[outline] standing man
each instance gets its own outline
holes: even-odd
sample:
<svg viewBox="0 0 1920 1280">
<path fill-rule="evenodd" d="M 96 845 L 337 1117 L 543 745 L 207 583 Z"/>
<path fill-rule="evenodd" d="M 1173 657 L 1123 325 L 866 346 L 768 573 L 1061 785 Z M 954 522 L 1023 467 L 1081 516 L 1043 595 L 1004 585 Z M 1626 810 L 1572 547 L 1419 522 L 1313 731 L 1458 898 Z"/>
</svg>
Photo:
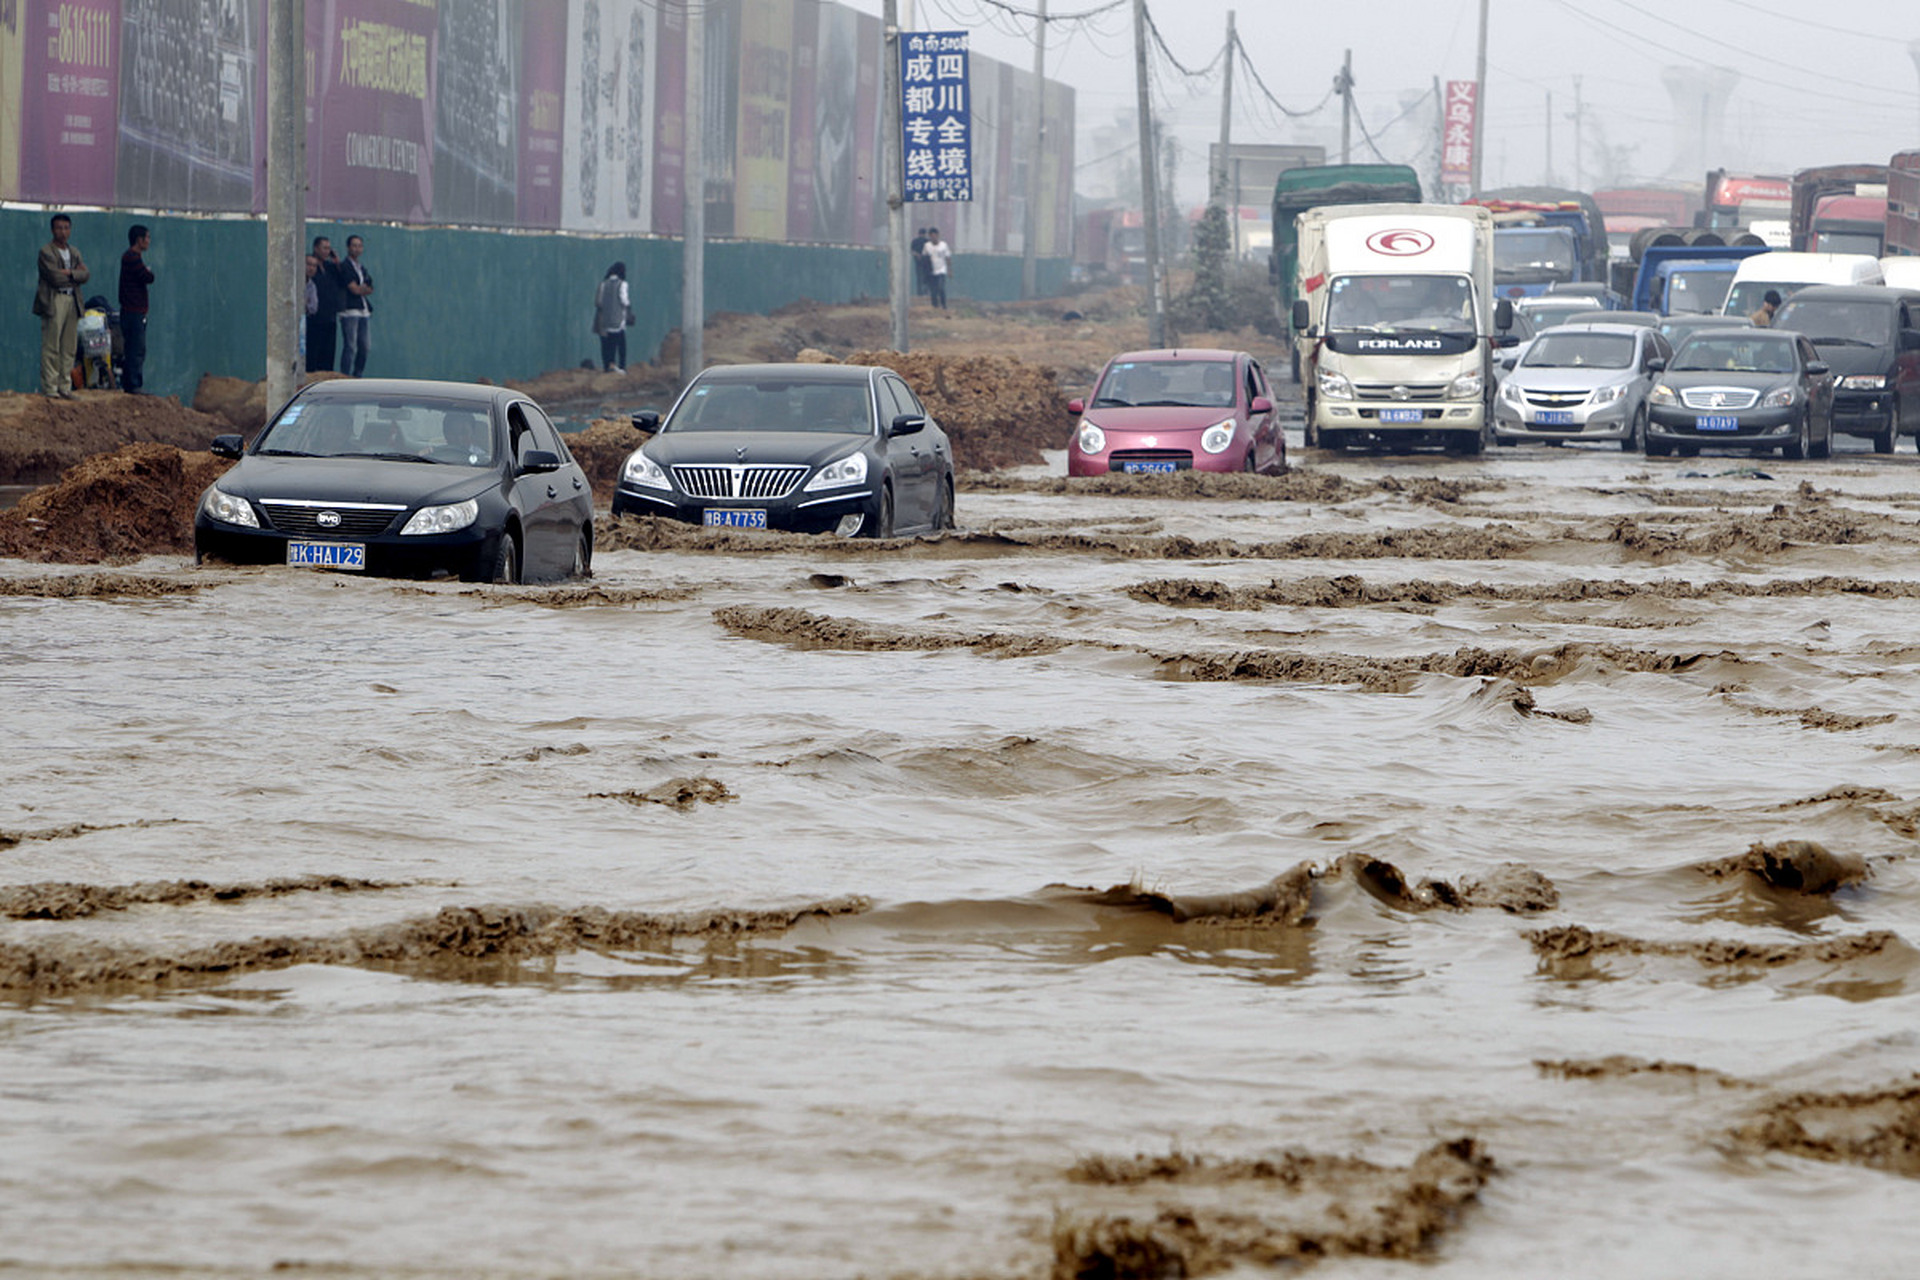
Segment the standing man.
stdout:
<svg viewBox="0 0 1920 1280">
<path fill-rule="evenodd" d="M 1749 319 L 1750 324 L 1756 327 L 1770 327 L 1775 313 L 1782 304 L 1782 298 L 1778 290 L 1766 290 L 1760 307 L 1750 314 Z"/>
<path fill-rule="evenodd" d="M 38 250 L 38 281 L 32 312 L 42 320 L 41 391 L 44 396 L 74 399 L 71 376 L 76 354 L 79 310 L 77 286 L 88 281 L 90 273 L 77 249 L 69 243 L 71 220 L 65 213 L 53 215 L 50 221 L 52 240 Z"/>
<path fill-rule="evenodd" d="M 123 346 L 121 385 L 123 391 L 132 394 L 140 393 L 144 383 L 143 375 L 149 305 L 148 286 L 156 280 L 153 271 L 145 264 L 143 254 L 150 246 L 149 227 L 136 223 L 128 229 L 129 246 L 121 259 L 118 295 Z"/>
<path fill-rule="evenodd" d="M 347 259 L 337 266 L 337 275 L 343 290 L 339 314 L 340 332 L 340 372 L 356 378 L 363 375 L 369 348 L 370 296 L 374 288 L 370 274 L 361 261 L 364 245 L 361 236 L 353 235 L 347 239 Z"/>
<path fill-rule="evenodd" d="M 311 281 L 314 292 L 314 306 L 309 312 L 309 318 L 305 367 L 309 372 L 334 370 L 337 332 L 336 323 L 341 306 L 342 290 L 339 283 L 335 253 L 327 236 L 316 236 L 312 245 L 312 258 L 316 264 Z"/>
<path fill-rule="evenodd" d="M 927 229 L 928 238 L 923 253 L 928 262 L 930 292 L 933 306 L 943 310 L 947 309 L 947 288 L 952 247 L 942 240 L 938 227 Z"/>
<path fill-rule="evenodd" d="M 928 264 L 924 251 L 927 240 L 927 231 L 922 228 L 916 228 L 914 236 L 910 243 L 910 251 L 915 265 L 914 278 L 914 289 L 917 294 L 927 295 L 929 277 Z"/>
</svg>

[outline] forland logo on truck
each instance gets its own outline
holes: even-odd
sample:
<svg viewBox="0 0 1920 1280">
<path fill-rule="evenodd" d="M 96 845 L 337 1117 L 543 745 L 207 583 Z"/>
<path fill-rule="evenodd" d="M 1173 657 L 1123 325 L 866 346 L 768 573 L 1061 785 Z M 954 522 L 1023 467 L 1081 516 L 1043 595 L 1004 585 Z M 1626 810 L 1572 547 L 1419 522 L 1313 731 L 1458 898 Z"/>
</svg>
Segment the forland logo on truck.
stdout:
<svg viewBox="0 0 1920 1280">
<path fill-rule="evenodd" d="M 1366 245 L 1372 252 L 1386 256 L 1407 257 L 1420 255 L 1432 249 L 1435 242 L 1433 237 L 1425 232 L 1413 229 L 1392 229 L 1375 233 L 1367 238 Z"/>
</svg>

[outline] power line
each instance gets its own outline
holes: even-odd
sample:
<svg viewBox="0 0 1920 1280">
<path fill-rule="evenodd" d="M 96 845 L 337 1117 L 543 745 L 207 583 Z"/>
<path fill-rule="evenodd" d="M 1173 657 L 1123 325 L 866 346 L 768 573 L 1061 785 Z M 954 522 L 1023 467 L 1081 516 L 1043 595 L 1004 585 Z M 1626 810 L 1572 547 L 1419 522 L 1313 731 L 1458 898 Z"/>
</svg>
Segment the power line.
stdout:
<svg viewBox="0 0 1920 1280">
<path fill-rule="evenodd" d="M 1336 90 L 1330 89 L 1324 98 L 1313 107 L 1303 111 L 1296 111 L 1283 105 L 1267 86 L 1238 37 L 1236 32 L 1234 44 L 1241 59 L 1241 64 L 1268 102 L 1285 116 L 1293 118 L 1305 118 L 1316 114 L 1325 108 L 1335 95 Z"/>
<path fill-rule="evenodd" d="M 1170 49 L 1158 29 L 1149 10 L 1142 7 L 1147 29 L 1161 54 L 1178 72 L 1192 79 L 1203 79 L 1211 77 L 1228 52 L 1226 46 L 1222 46 L 1205 66 L 1196 71 L 1183 65 Z"/>
</svg>

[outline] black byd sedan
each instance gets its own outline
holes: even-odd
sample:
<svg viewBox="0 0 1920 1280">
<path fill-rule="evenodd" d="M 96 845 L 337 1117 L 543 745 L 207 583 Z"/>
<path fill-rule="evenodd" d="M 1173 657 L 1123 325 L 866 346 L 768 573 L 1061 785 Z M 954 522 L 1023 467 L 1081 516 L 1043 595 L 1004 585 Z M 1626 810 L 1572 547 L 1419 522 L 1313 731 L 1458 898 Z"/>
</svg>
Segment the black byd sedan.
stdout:
<svg viewBox="0 0 1920 1280">
<path fill-rule="evenodd" d="M 239 460 L 200 498 L 195 517 L 195 560 L 247 564 L 284 564 L 398 576 L 452 575 L 468 581 L 513 582 L 551 580 L 590 573 L 593 543 L 591 486 L 546 415 L 533 401 L 510 389 L 448 382 L 342 379 L 311 384 L 293 397 L 247 448 L 238 434 L 215 438 L 213 453 Z"/>
<path fill-rule="evenodd" d="M 756 528 L 882 538 L 951 528 L 954 514 L 954 471 L 950 440 L 901 378 L 886 368 L 819 364 L 766 364 L 711 368 L 691 382 L 662 423 L 652 411 L 633 415 L 636 426 L 658 432 L 624 461 L 612 507 L 613 514 L 658 514 L 711 527 Z"/>
<path fill-rule="evenodd" d="M 1658 369 L 1647 401 L 1649 409 L 1645 446 L 1648 456 L 1696 455 L 1703 446 L 1740 448 L 1758 454 L 1777 450 L 1786 458 L 1827 457 L 1832 449 L 1833 378 L 1811 343 L 1800 333 L 1752 327 L 1700 330 L 1682 342 L 1664 369 Z"/>
</svg>

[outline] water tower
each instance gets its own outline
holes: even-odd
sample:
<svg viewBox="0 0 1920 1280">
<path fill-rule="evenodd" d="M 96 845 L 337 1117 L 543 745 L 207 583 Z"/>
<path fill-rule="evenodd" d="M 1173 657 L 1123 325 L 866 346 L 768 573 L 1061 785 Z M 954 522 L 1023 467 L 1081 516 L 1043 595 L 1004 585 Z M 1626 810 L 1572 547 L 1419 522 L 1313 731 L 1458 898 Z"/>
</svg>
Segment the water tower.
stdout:
<svg viewBox="0 0 1920 1280">
<path fill-rule="evenodd" d="M 1725 153 L 1725 117 L 1728 100 L 1741 77 L 1733 68 L 1701 66 L 1670 66 L 1663 69 L 1662 78 L 1673 102 L 1675 149 L 1670 175 L 1693 180 L 1712 167 L 1735 167 Z"/>
</svg>

